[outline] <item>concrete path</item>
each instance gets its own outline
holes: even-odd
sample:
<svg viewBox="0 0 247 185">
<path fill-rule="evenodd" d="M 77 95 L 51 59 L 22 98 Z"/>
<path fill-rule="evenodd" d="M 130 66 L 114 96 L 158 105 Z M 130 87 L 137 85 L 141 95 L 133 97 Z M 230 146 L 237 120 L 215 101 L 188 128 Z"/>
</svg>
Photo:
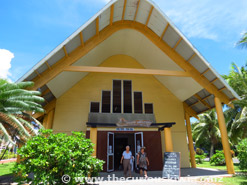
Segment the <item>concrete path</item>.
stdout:
<svg viewBox="0 0 247 185">
<path fill-rule="evenodd" d="M 17 158 L 12 158 L 10 159 L 5 159 L 0 161 L 0 164 L 12 162 L 16 162 Z"/>
<path fill-rule="evenodd" d="M 149 171 L 148 174 L 149 178 L 145 179 L 138 174 L 134 172 L 132 174 L 133 179 L 124 179 L 123 176 L 123 171 L 117 171 L 109 173 L 100 173 L 100 174 L 99 178 L 98 176 L 95 183 L 90 183 L 90 181 L 89 180 L 89 184 L 94 185 L 151 185 L 166 185 L 164 184 L 171 185 L 207 185 L 218 184 L 222 181 L 222 177 L 226 177 L 226 176 L 230 177 L 232 175 L 228 175 L 226 171 L 217 170 L 213 169 L 197 168 L 196 169 L 190 168 L 182 168 L 181 171 L 181 177 L 179 181 L 175 180 L 163 179 L 162 176 L 162 171 Z M 12 181 L 12 176 L 2 176 L 0 179 L 0 184 L 11 184 L 16 185 L 16 183 L 10 183 L 14 181 Z"/>
<path fill-rule="evenodd" d="M 100 173 L 101 181 L 96 183 L 98 185 L 106 185 L 104 184 L 111 185 L 115 184 L 124 185 L 134 185 L 138 184 L 145 185 L 162 185 L 166 184 L 173 185 L 179 184 L 184 185 L 202 185 L 217 184 L 221 182 L 222 181 L 222 177 L 226 177 L 226 176 L 230 177 L 232 175 L 228 175 L 226 171 L 217 170 L 213 169 L 198 168 L 194 169 L 190 168 L 182 168 L 181 171 L 181 176 L 180 180 L 174 180 L 162 179 L 162 171 L 149 171 L 148 174 L 149 178 L 147 180 L 145 179 L 140 178 L 140 175 L 134 172 L 132 174 L 133 179 L 129 179 L 125 180 L 123 177 L 123 172 L 121 171 L 117 171 L 109 173 Z"/>
<path fill-rule="evenodd" d="M 232 159 L 234 164 L 238 164 L 239 162 L 238 157 L 237 159 L 236 157 Z M 208 158 L 205 158 L 205 161 L 208 162 L 210 161 L 210 158 L 206 157 Z"/>
<path fill-rule="evenodd" d="M 192 177 L 199 177 L 216 176 L 229 176 L 227 173 L 227 171 L 214 169 L 206 168 L 182 168 L 181 171 L 181 177 L 185 178 Z M 102 172 L 100 173 L 100 177 L 104 177 L 104 179 L 113 179 L 114 177 L 119 178 L 123 177 L 123 171 L 115 171 L 110 173 Z M 152 178 L 161 178 L 162 176 L 162 171 L 148 171 L 148 176 Z M 138 173 L 132 172 L 132 177 L 136 178 L 141 176 Z"/>
<path fill-rule="evenodd" d="M 167 185 L 165 184 L 174 185 L 202 185 L 202 183 L 192 182 L 188 182 L 174 181 L 161 179 L 159 180 L 136 180 L 120 181 L 114 181 L 106 182 L 108 181 L 102 182 L 96 185 L 151 185 L 149 184 L 156 185 Z M 206 185 L 205 182 L 204 184 Z"/>
</svg>

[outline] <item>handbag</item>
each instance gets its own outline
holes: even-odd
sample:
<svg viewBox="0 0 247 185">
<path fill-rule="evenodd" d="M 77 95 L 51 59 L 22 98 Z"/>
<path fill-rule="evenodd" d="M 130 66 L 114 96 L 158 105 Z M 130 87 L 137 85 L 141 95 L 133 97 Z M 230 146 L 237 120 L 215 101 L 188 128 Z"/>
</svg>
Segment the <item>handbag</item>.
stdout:
<svg viewBox="0 0 247 185">
<path fill-rule="evenodd" d="M 119 170 L 123 170 L 123 165 L 121 163 L 119 166 Z"/>
</svg>

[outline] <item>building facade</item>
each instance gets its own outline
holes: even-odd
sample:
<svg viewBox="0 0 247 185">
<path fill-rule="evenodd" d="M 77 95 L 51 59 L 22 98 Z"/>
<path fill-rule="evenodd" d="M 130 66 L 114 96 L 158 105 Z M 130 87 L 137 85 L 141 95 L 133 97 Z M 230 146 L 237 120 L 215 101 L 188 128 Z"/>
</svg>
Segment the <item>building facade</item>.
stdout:
<svg viewBox="0 0 247 185">
<path fill-rule="evenodd" d="M 190 117 L 197 117 L 198 114 L 216 107 L 222 137 L 222 141 L 229 173 L 234 173 L 230 151 L 221 104 L 227 104 L 232 107 L 231 101 L 239 97 L 190 43 L 168 18 L 164 15 L 154 3 L 148 0 L 113 0 L 30 70 L 18 81 L 31 80 L 35 82 L 33 89 L 38 89 L 46 100 L 44 104 L 45 114 L 35 114 L 34 116 L 42 121 L 46 128 L 51 128 L 56 132 L 72 133 L 70 131 L 82 131 L 95 145 L 95 156 L 106 161 L 103 171 L 110 171 L 119 170 L 119 166 L 121 155 L 126 145 L 130 145 L 134 157 L 141 146 L 145 146 L 150 162 L 149 170 L 162 170 L 164 152 L 181 152 L 181 167 L 196 167 L 190 122 Z"/>
</svg>

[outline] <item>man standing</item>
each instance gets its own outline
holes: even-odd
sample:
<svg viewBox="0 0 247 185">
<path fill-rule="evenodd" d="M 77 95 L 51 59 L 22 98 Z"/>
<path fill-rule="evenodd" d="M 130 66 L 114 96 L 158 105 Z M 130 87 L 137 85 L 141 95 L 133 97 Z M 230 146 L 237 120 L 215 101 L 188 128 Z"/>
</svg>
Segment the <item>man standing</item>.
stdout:
<svg viewBox="0 0 247 185">
<path fill-rule="evenodd" d="M 126 150 L 123 152 L 122 157 L 120 163 L 123 164 L 124 172 L 125 179 L 126 178 L 128 174 L 130 178 L 131 176 L 131 168 L 130 159 L 133 159 L 132 152 L 130 151 L 130 147 L 128 146 L 126 146 Z"/>
</svg>

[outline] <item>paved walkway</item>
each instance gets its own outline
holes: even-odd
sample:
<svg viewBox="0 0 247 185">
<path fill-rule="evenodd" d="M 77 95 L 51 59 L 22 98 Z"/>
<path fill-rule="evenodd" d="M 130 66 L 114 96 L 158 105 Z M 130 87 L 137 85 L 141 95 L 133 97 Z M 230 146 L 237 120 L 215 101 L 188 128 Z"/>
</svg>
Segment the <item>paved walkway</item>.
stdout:
<svg viewBox="0 0 247 185">
<path fill-rule="evenodd" d="M 5 159 L 0 161 L 0 164 L 12 162 L 16 162 L 17 158 L 12 158 L 10 159 Z"/>
<path fill-rule="evenodd" d="M 217 184 L 221 182 L 221 178 L 226 176 L 230 177 L 232 175 L 228 175 L 226 171 L 210 169 L 202 168 L 195 168 L 197 169 L 189 168 L 182 168 L 181 171 L 181 176 L 180 180 L 174 180 L 162 179 L 162 171 L 149 171 L 148 173 L 149 179 L 140 179 L 140 175 L 134 172 L 132 174 L 133 179 L 129 179 L 125 180 L 121 177 L 123 177 L 123 173 L 122 171 L 118 171 L 109 173 L 100 173 L 100 177 L 104 177 L 104 180 L 95 184 L 99 185 L 116 185 L 114 184 L 121 185 L 134 185 L 138 184 L 145 185 L 163 185 L 165 184 L 174 185 L 178 184 L 183 185 L 198 185 Z"/>
<path fill-rule="evenodd" d="M 191 177 L 199 177 L 216 176 L 229 176 L 227 173 L 227 171 L 214 169 L 206 168 L 182 168 L 181 171 L 181 176 L 182 178 Z M 102 172 L 100 173 L 100 177 L 104 177 L 106 180 L 108 176 L 113 177 L 114 177 L 118 178 L 123 177 L 123 171 L 115 171 L 110 173 Z M 162 176 L 162 171 L 148 171 L 148 176 L 154 178 L 161 178 Z M 140 175 L 134 172 L 132 172 L 132 176 L 135 177 L 140 177 Z"/>
<path fill-rule="evenodd" d="M 98 178 L 98 182 L 94 183 L 90 183 L 88 184 L 99 185 L 151 185 L 187 185 L 206 185 L 219 184 L 220 181 L 221 183 L 221 178 L 226 176 L 230 177 L 232 175 L 228 175 L 226 171 L 212 169 L 200 168 L 182 168 L 181 171 L 181 176 L 180 180 L 174 180 L 162 179 L 162 171 L 149 171 L 148 173 L 149 179 L 145 180 L 147 179 L 140 178 L 140 175 L 134 172 L 132 174 L 133 179 L 124 179 L 123 176 L 123 171 L 117 171 L 109 173 L 100 173 L 100 177 Z M 11 183 L 12 179 L 12 176 L 2 176 L 0 179 L 0 184 L 11 184 L 15 185 L 17 183 Z"/>
</svg>

